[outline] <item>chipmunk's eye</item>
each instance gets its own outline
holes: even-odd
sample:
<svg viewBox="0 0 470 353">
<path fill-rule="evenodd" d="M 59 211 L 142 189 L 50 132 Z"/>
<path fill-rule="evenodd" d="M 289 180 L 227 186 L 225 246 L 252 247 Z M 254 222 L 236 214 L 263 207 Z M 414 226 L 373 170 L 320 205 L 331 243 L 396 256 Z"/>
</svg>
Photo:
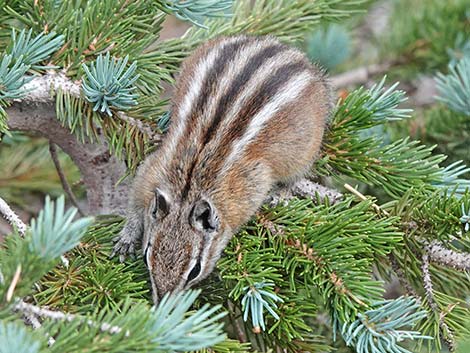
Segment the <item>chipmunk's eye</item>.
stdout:
<svg viewBox="0 0 470 353">
<path fill-rule="evenodd" d="M 201 271 L 201 265 L 199 261 L 198 261 L 189 274 L 187 279 L 187 283 L 196 278 L 197 278 Z"/>
</svg>

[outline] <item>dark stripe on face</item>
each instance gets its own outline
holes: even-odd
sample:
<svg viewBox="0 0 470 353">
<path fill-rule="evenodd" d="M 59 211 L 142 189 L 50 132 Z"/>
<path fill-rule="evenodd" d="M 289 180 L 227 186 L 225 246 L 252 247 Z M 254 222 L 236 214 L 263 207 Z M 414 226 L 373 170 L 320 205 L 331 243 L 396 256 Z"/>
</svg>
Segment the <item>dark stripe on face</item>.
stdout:
<svg viewBox="0 0 470 353">
<path fill-rule="evenodd" d="M 203 145 L 206 145 L 209 140 L 211 139 L 221 122 L 230 106 L 234 103 L 237 97 L 255 73 L 264 62 L 275 55 L 287 49 L 288 48 L 279 44 L 275 44 L 267 47 L 251 58 L 232 82 L 229 89 L 221 98 L 219 102 L 211 125 L 206 131 L 203 141 Z"/>
</svg>

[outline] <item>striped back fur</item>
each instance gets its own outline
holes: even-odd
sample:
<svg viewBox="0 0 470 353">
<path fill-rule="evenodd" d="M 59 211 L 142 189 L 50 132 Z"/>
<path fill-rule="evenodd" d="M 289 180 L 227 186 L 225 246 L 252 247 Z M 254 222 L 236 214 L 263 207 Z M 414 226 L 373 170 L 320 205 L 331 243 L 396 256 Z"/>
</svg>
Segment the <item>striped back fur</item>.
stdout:
<svg viewBox="0 0 470 353">
<path fill-rule="evenodd" d="M 292 131 L 296 126 L 294 119 L 301 121 L 305 118 L 295 114 L 297 104 L 306 104 L 310 100 L 318 105 L 319 115 L 306 118 L 316 122 L 317 142 L 321 140 L 325 119 L 330 107 L 329 93 L 320 70 L 311 65 L 301 52 L 285 45 L 270 37 L 237 36 L 218 39 L 207 43 L 199 48 L 183 64 L 172 106 L 172 123 L 162 153 L 166 158 L 165 168 L 169 173 L 168 178 L 172 185 L 171 193 L 179 194 L 182 199 L 187 198 L 191 190 L 210 192 L 232 172 L 236 172 L 238 162 L 246 160 L 249 151 L 257 151 L 256 155 L 247 158 L 277 157 L 269 154 L 263 157 L 263 146 L 269 149 L 269 144 L 278 144 L 287 139 L 284 149 L 290 147 L 290 135 L 295 134 L 302 139 L 302 131 Z M 282 173 L 275 181 L 288 181 L 291 174 L 302 174 L 302 171 L 290 170 Z M 311 149 L 309 141 L 303 141 L 305 149 Z M 307 162 L 301 169 L 306 169 L 311 165 Z M 305 129 L 302 122 L 300 129 Z"/>
</svg>

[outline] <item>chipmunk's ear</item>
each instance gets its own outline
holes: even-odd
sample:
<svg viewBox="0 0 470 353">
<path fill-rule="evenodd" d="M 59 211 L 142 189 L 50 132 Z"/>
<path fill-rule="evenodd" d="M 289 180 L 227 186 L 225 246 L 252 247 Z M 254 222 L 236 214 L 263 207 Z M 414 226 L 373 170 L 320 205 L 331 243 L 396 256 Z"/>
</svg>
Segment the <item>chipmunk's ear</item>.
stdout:
<svg viewBox="0 0 470 353">
<path fill-rule="evenodd" d="M 203 232 L 208 233 L 216 232 L 219 228 L 219 218 L 216 210 L 212 203 L 208 201 L 203 199 L 196 202 L 190 214 L 190 224 L 196 229 Z"/>
<path fill-rule="evenodd" d="M 166 216 L 169 212 L 169 208 L 170 206 L 168 198 L 166 196 L 160 189 L 156 188 L 154 193 L 155 195 L 154 199 L 152 201 L 150 208 L 152 211 L 152 216 L 157 219 L 157 214 L 162 216 L 160 217 L 162 217 Z"/>
</svg>

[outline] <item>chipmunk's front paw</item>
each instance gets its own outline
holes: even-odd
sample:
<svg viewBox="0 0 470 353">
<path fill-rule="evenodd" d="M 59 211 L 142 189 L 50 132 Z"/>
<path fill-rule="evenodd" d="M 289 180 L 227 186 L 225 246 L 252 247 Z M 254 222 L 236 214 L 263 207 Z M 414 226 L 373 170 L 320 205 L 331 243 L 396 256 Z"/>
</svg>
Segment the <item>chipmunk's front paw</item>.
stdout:
<svg viewBox="0 0 470 353">
<path fill-rule="evenodd" d="M 135 251 L 135 245 L 136 241 L 134 237 L 128 233 L 121 232 L 117 237 L 113 239 L 115 243 L 113 250 L 110 257 L 114 257 L 115 255 L 119 254 L 119 258 L 120 262 L 124 262 L 128 254 L 134 259 Z"/>
</svg>

